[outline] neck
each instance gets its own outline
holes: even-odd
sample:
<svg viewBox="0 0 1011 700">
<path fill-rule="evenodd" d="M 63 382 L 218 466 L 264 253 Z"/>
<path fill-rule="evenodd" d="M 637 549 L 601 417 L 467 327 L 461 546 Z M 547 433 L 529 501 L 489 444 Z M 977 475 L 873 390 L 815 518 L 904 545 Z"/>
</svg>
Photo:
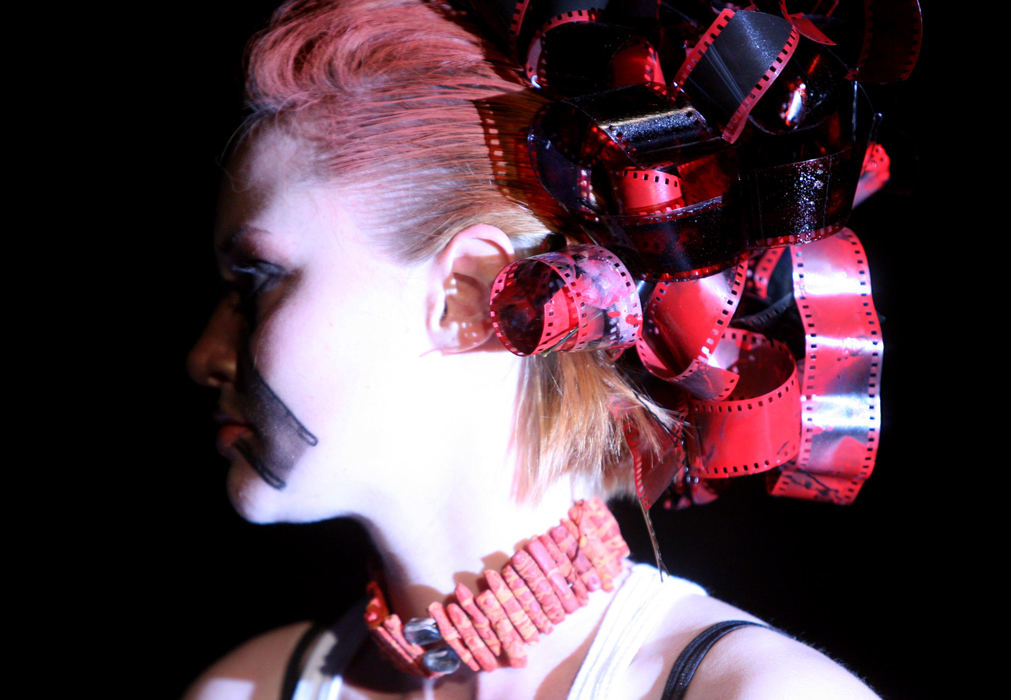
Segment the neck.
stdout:
<svg viewBox="0 0 1011 700">
<path fill-rule="evenodd" d="M 426 617 L 429 603 L 451 594 L 458 582 L 472 587 L 483 569 L 501 569 L 520 544 L 533 535 L 542 534 L 559 523 L 573 503 L 586 495 L 575 491 L 567 484 L 559 485 L 544 495 L 538 504 L 517 504 L 506 498 L 487 498 L 461 503 L 451 494 L 424 499 L 425 506 L 412 505 L 411 517 L 400 518 L 399 527 L 368 528 L 383 558 L 384 588 L 392 607 L 406 617 Z M 468 487 L 462 487 L 459 493 L 475 493 Z"/>
</svg>

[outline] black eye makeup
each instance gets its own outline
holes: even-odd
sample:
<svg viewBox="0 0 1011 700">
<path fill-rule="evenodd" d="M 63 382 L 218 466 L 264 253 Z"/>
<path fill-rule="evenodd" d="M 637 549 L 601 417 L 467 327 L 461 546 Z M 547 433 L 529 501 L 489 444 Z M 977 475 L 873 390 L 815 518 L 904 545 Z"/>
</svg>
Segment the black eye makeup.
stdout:
<svg viewBox="0 0 1011 700">
<path fill-rule="evenodd" d="M 277 256 L 270 244 L 274 238 L 266 229 L 244 224 L 237 227 L 224 235 L 216 234 L 220 241 L 217 246 L 222 281 L 226 289 L 236 295 L 241 306 L 254 307 L 259 296 L 273 289 L 288 274 L 288 270 L 276 263 L 268 260 L 276 260 Z"/>
<path fill-rule="evenodd" d="M 251 327 L 256 325 L 258 316 L 262 314 L 262 295 L 277 287 L 289 272 L 279 265 L 254 257 L 241 257 L 233 254 L 225 258 L 222 280 L 225 291 L 235 300 L 236 311 L 243 315 Z"/>
<path fill-rule="evenodd" d="M 226 285 L 239 293 L 240 298 L 244 301 L 253 301 L 260 294 L 274 288 L 285 275 L 285 270 L 276 264 L 260 260 L 253 260 L 249 261 L 237 261 L 228 267 L 229 277 L 226 281 Z"/>
</svg>

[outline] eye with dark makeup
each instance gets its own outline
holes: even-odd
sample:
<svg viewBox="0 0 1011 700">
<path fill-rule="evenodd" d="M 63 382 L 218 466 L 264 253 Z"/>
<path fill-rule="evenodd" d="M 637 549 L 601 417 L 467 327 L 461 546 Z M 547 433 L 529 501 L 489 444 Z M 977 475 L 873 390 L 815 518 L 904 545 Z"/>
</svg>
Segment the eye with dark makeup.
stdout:
<svg viewBox="0 0 1011 700">
<path fill-rule="evenodd" d="M 278 265 L 261 260 L 237 262 L 229 267 L 230 279 L 225 283 L 231 288 L 238 292 L 243 301 L 254 301 L 258 295 L 274 287 L 279 280 L 284 276 L 284 270 Z"/>
<path fill-rule="evenodd" d="M 285 270 L 276 264 L 258 259 L 236 261 L 228 267 L 228 274 L 224 281 L 225 287 L 236 294 L 238 298 L 237 308 L 251 321 L 255 319 L 256 313 L 257 301 L 262 294 L 274 288 L 285 275 Z"/>
</svg>

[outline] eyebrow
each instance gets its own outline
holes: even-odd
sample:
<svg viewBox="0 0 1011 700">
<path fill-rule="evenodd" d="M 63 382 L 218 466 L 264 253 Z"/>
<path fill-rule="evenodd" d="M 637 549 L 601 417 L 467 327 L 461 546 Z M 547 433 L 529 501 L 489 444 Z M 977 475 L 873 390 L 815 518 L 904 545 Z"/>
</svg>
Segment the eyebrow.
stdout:
<svg viewBox="0 0 1011 700">
<path fill-rule="evenodd" d="M 248 237 L 254 235 L 271 235 L 268 230 L 248 225 L 241 225 L 225 235 L 217 247 L 219 254 L 226 255 L 233 251 Z"/>
</svg>

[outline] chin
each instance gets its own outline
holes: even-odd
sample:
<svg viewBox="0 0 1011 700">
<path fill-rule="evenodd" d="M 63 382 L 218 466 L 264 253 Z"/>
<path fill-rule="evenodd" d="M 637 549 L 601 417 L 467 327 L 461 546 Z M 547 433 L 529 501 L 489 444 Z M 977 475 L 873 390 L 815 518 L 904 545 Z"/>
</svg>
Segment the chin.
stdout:
<svg viewBox="0 0 1011 700">
<path fill-rule="evenodd" d="M 266 483 L 243 459 L 239 458 L 233 462 L 227 476 L 227 491 L 229 499 L 234 509 L 244 520 L 256 524 L 268 524 L 282 521 L 279 511 L 280 501 L 283 496 L 283 491 L 279 491 Z"/>
<path fill-rule="evenodd" d="M 290 483 L 286 488 L 279 490 L 268 484 L 257 473 L 243 458 L 237 457 L 233 462 L 227 476 L 227 491 L 230 502 L 237 513 L 246 521 L 256 524 L 291 523 L 307 523 L 330 519 L 344 514 L 330 508 L 327 502 L 319 502 L 313 498 L 306 498 L 304 485 L 300 490 L 298 483 Z"/>
</svg>

